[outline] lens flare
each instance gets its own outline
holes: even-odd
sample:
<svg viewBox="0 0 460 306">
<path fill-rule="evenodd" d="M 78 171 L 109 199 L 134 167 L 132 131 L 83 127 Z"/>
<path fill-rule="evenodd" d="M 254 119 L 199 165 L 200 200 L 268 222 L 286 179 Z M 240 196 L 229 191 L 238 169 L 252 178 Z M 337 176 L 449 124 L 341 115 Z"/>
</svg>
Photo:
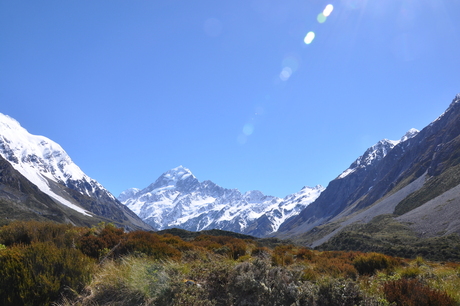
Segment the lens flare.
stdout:
<svg viewBox="0 0 460 306">
<path fill-rule="evenodd" d="M 323 14 L 325 13 L 320 13 L 317 17 L 317 21 L 320 23 L 324 23 L 327 19 L 327 17 Z"/>
<path fill-rule="evenodd" d="M 315 33 L 311 31 L 309 32 L 308 32 L 304 39 L 305 44 L 307 44 L 307 45 L 311 43 L 313 42 L 311 41 L 313 41 L 315 37 Z"/>
<path fill-rule="evenodd" d="M 283 81 L 287 81 L 289 79 L 293 72 L 291 68 L 290 67 L 287 67 L 283 68 L 283 69 L 280 74 L 280 79 Z"/>
<path fill-rule="evenodd" d="M 332 4 L 328 4 L 325 8 L 322 13 L 325 17 L 327 17 L 332 13 L 333 9 L 334 8 Z"/>
</svg>

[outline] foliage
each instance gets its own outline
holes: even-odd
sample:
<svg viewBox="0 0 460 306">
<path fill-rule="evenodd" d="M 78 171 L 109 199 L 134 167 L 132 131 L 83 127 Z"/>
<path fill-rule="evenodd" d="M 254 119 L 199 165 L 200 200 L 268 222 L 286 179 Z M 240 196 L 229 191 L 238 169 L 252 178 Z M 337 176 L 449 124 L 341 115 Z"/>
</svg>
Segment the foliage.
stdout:
<svg viewBox="0 0 460 306">
<path fill-rule="evenodd" d="M 147 301 L 151 301 L 158 297 L 167 287 L 169 280 L 169 276 L 165 272 L 164 266 L 144 256 L 129 256 L 114 260 L 110 260 L 104 263 L 99 269 L 90 285 L 85 290 L 92 293 L 88 297 L 84 299 L 84 305 L 139 305 Z"/>
<path fill-rule="evenodd" d="M 375 253 L 312 250 L 279 240 L 268 240 L 261 244 L 258 239 L 242 239 L 230 236 L 196 235 L 185 240 L 170 233 L 161 234 L 141 231 L 126 232 L 110 224 L 103 224 L 90 228 L 51 223 L 29 222 L 15 222 L 0 228 L 0 305 L 60 305 L 64 306 L 155 305 L 165 306 L 186 305 L 218 306 L 259 305 L 310 305 L 314 306 L 327 305 L 393 306 L 398 305 L 460 305 L 460 263 L 432 263 L 421 257 L 411 260 Z"/>
<path fill-rule="evenodd" d="M 433 305 L 440 306 L 454 306 L 458 304 L 449 296 L 446 293 L 439 290 L 433 289 L 421 283 L 417 280 L 408 280 L 404 278 L 399 280 L 385 283 L 383 289 L 386 298 L 390 303 L 394 303 L 398 306 L 429 306 Z"/>
<path fill-rule="evenodd" d="M 390 215 L 382 215 L 375 218 L 370 223 L 354 225 L 338 234 L 322 245 L 318 249 L 329 251 L 333 250 L 348 251 L 375 252 L 397 257 L 414 258 L 421 256 L 426 259 L 437 261 L 460 261 L 460 236 L 456 234 L 447 235 L 442 237 L 426 238 L 421 238 L 415 233 L 410 230 L 408 226 L 400 223 Z"/>
<path fill-rule="evenodd" d="M 371 275 L 375 274 L 377 270 L 381 270 L 385 269 L 389 270 L 395 267 L 399 264 L 396 259 L 382 254 L 376 253 L 365 254 L 361 255 L 354 259 L 353 264 L 356 269 L 360 274 L 365 275 Z"/>
<path fill-rule="evenodd" d="M 72 293 L 66 289 L 71 288 L 77 292 L 82 290 L 84 285 L 89 281 L 92 267 L 92 261 L 78 250 L 66 248 L 59 248 L 50 243 L 35 242 L 27 246 L 16 246 L 8 248 L 0 253 L 0 300 L 2 305 L 46 305 L 53 301 L 57 300 L 61 295 L 68 295 Z"/>
</svg>

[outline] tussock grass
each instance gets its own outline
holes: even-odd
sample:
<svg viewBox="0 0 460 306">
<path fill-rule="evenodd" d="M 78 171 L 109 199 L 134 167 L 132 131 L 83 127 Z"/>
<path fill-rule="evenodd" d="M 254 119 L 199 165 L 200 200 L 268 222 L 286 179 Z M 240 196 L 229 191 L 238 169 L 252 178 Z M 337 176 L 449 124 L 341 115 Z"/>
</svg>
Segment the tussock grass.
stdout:
<svg viewBox="0 0 460 306">
<path fill-rule="evenodd" d="M 109 260 L 103 263 L 95 274 L 91 283 L 86 287 L 84 292 L 88 295 L 80 298 L 81 305 L 148 305 L 152 304 L 154 300 L 168 288 L 170 280 L 170 276 L 166 271 L 168 264 L 165 262 L 161 263 L 148 258 L 145 256 L 135 256 L 131 255 L 115 260 Z"/>
</svg>

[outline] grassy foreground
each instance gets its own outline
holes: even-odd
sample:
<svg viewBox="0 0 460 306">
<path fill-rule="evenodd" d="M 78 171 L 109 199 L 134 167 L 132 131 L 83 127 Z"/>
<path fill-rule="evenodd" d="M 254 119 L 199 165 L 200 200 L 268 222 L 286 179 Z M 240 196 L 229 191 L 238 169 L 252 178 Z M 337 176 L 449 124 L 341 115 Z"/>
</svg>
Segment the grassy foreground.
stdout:
<svg viewBox="0 0 460 306">
<path fill-rule="evenodd" d="M 0 228 L 0 305 L 57 305 L 61 306 L 90 305 L 307 305 L 460 305 L 460 264 L 449 262 L 429 262 L 420 257 L 413 259 L 397 258 L 377 253 L 346 252 L 340 251 L 315 251 L 289 244 L 269 243 L 254 239 L 243 239 L 227 236 L 199 235 L 183 239 L 168 233 L 159 234 L 138 231 L 126 233 L 109 224 L 103 224 L 93 228 L 76 227 L 48 222 L 15 222 Z"/>
</svg>

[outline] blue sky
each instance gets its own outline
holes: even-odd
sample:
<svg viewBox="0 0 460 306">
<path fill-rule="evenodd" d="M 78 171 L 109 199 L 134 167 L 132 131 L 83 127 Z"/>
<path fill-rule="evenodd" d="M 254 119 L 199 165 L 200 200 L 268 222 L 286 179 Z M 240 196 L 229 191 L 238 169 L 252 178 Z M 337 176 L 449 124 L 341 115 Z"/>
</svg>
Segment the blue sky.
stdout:
<svg viewBox="0 0 460 306">
<path fill-rule="evenodd" d="M 188 168 L 201 180 L 209 179 L 226 188 L 239 188 L 242 192 L 257 189 L 267 194 L 283 197 L 300 190 L 303 186 L 326 185 L 344 170 L 371 145 L 384 138 L 397 140 L 410 128 L 422 129 L 443 112 L 460 89 L 460 0 L 339 0 L 335 1 L 307 0 L 277 0 L 187 1 L 183 0 L 145 1 L 12 1 L 0 0 L 0 112 L 15 118 L 31 133 L 46 136 L 59 143 L 82 169 L 116 195 L 130 187 L 145 187 L 170 168 L 182 165 Z M 318 16 L 329 3 L 334 9 L 323 24 L 318 21 Z M 310 30 L 316 35 L 308 46 L 303 39 Z"/>
</svg>

